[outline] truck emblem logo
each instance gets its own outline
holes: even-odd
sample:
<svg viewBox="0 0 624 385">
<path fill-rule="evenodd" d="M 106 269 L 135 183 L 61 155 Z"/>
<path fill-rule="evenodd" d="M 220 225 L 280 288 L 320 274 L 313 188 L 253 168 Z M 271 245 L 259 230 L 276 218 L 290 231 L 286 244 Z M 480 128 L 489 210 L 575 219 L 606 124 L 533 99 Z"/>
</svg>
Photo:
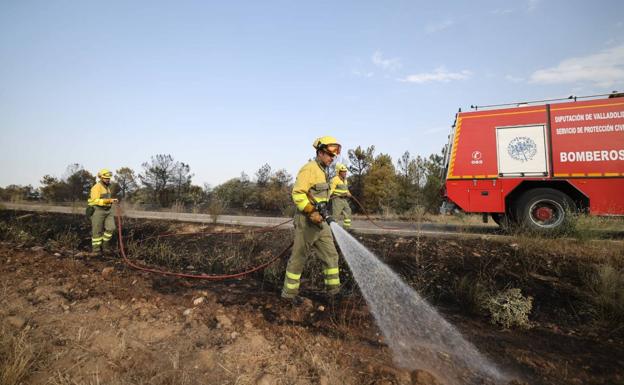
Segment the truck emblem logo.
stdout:
<svg viewBox="0 0 624 385">
<path fill-rule="evenodd" d="M 509 155 L 514 159 L 521 162 L 525 162 L 529 161 L 533 159 L 537 152 L 537 146 L 534 140 L 528 137 L 521 136 L 523 137 L 516 137 L 512 139 L 507 147 Z"/>
<path fill-rule="evenodd" d="M 476 150 L 474 152 L 473 150 L 471 157 L 472 157 L 471 164 L 476 165 L 483 164 L 482 155 L 482 154 L 480 151 Z"/>
</svg>

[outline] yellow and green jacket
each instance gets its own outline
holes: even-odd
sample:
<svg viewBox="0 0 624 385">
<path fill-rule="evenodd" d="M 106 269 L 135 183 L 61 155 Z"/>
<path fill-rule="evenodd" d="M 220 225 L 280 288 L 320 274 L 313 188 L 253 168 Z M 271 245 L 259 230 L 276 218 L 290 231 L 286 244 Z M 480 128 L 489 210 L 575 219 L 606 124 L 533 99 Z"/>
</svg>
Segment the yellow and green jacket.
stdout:
<svg viewBox="0 0 624 385">
<path fill-rule="evenodd" d="M 100 182 L 98 182 L 91 188 L 90 192 L 90 196 L 88 200 L 88 206 L 98 206 L 108 208 L 112 207 L 112 195 L 109 187 Z"/>
<path fill-rule="evenodd" d="M 298 210 L 302 212 L 308 203 L 313 204 L 307 196 L 308 191 L 317 202 L 328 202 L 330 195 L 330 187 L 328 181 L 328 175 L 325 167 L 315 160 L 311 160 L 301 168 L 297 175 L 295 183 L 292 192 L 292 198 Z"/>
<path fill-rule="evenodd" d="M 348 183 L 346 179 L 342 179 L 337 175 L 331 180 L 330 187 L 330 197 L 346 197 L 349 192 L 348 187 Z"/>
</svg>

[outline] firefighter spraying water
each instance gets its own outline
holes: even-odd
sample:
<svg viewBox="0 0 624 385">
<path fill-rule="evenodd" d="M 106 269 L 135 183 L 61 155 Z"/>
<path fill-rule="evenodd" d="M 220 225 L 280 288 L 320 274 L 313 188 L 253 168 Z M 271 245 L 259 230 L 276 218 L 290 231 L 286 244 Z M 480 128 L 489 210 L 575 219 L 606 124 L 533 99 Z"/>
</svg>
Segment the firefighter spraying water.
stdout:
<svg viewBox="0 0 624 385">
<path fill-rule="evenodd" d="M 340 290 L 338 255 L 329 226 L 326 219 L 329 218 L 328 204 L 331 192 L 328 177 L 328 169 L 334 158 L 341 153 L 341 146 L 335 138 L 330 136 L 323 136 L 314 141 L 313 146 L 316 151 L 316 157 L 304 165 L 298 173 L 292 192 L 292 197 L 297 209 L 294 220 L 295 234 L 292 253 L 287 265 L 282 292 L 282 297 L 297 304 L 302 301 L 298 296 L 300 286 L 301 276 L 307 259 L 313 250 L 324 265 L 324 280 L 327 293 L 331 296 L 337 295 Z"/>
<path fill-rule="evenodd" d="M 326 136 L 315 140 L 316 158 L 305 165 L 298 173 L 292 195 L 298 210 L 295 216 L 295 237 L 293 251 L 287 266 L 282 296 L 296 305 L 302 303 L 298 295 L 302 271 L 309 253 L 313 250 L 324 263 L 325 285 L 330 296 L 336 296 L 340 289 L 338 254 L 333 242 L 335 238 L 392 352 L 397 365 L 410 370 L 423 369 L 430 371 L 450 384 L 467 384 L 476 383 L 495 384 L 502 383 L 507 378 L 454 328 L 396 274 L 335 222 L 329 205 L 330 189 L 328 182 L 327 169 L 332 160 L 340 153 L 340 145 L 335 138 Z"/>
</svg>

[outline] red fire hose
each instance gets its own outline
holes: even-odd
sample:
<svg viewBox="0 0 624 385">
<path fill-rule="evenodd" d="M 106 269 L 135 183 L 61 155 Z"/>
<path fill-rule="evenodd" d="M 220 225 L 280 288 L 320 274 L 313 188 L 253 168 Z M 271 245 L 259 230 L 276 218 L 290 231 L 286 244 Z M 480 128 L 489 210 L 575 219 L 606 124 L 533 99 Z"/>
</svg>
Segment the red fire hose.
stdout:
<svg viewBox="0 0 624 385">
<path fill-rule="evenodd" d="M 279 259 L 284 257 L 293 244 L 292 242 L 281 252 L 270 260 L 260 265 L 238 273 L 213 275 L 203 274 L 191 274 L 174 272 L 141 265 L 131 261 L 127 256 L 125 249 L 122 228 L 121 209 L 117 204 L 116 209 L 116 215 L 119 247 L 120 253 L 126 265 L 137 270 L 151 273 L 182 278 L 209 280 L 214 281 L 239 278 L 264 269 Z M 220 232 L 185 232 L 187 233 L 169 234 L 163 234 L 152 238 L 166 237 L 176 235 L 184 235 L 201 234 L 205 235 L 216 234 L 246 234 L 250 232 L 230 232 L 226 233 Z M 279 227 L 293 220 L 289 220 L 277 225 L 256 230 L 251 232 L 260 233 L 274 231 Z"/>
<path fill-rule="evenodd" d="M 196 279 L 216 281 L 243 277 L 266 268 L 279 259 L 285 256 L 292 246 L 292 242 L 276 256 L 262 264 L 239 273 L 211 275 L 205 274 L 193 274 L 174 272 L 141 265 L 130 260 L 127 256 L 125 249 L 124 240 L 122 232 L 122 220 L 120 207 L 116 204 L 116 215 L 119 247 L 120 253 L 126 265 L 137 270 L 157 274 L 182 278 Z M 226 233 L 220 232 L 195 232 L 173 233 L 167 233 L 144 239 L 142 242 L 154 238 L 159 238 L 182 235 L 193 235 L 197 234 L 206 235 L 240 234 L 257 233 L 261 233 L 274 231 L 281 226 L 292 221 L 292 218 L 279 224 L 247 232 L 230 232 Z M 374 225 L 382 229 L 392 230 L 393 229 L 376 224 L 368 214 L 362 204 L 353 196 L 351 197 L 362 210 L 367 219 Z"/>
</svg>

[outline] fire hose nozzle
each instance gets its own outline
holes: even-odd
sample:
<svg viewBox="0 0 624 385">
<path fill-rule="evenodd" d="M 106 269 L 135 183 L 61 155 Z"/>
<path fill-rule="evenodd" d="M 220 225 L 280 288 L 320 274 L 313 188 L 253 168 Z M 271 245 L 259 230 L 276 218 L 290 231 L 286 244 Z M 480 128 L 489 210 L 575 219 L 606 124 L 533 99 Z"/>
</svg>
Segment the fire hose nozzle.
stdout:
<svg viewBox="0 0 624 385">
<path fill-rule="evenodd" d="M 330 224 L 335 221 L 334 220 L 330 213 L 330 207 L 328 203 L 326 202 L 316 202 L 315 206 L 317 210 L 323 218 L 328 224 Z"/>
</svg>

